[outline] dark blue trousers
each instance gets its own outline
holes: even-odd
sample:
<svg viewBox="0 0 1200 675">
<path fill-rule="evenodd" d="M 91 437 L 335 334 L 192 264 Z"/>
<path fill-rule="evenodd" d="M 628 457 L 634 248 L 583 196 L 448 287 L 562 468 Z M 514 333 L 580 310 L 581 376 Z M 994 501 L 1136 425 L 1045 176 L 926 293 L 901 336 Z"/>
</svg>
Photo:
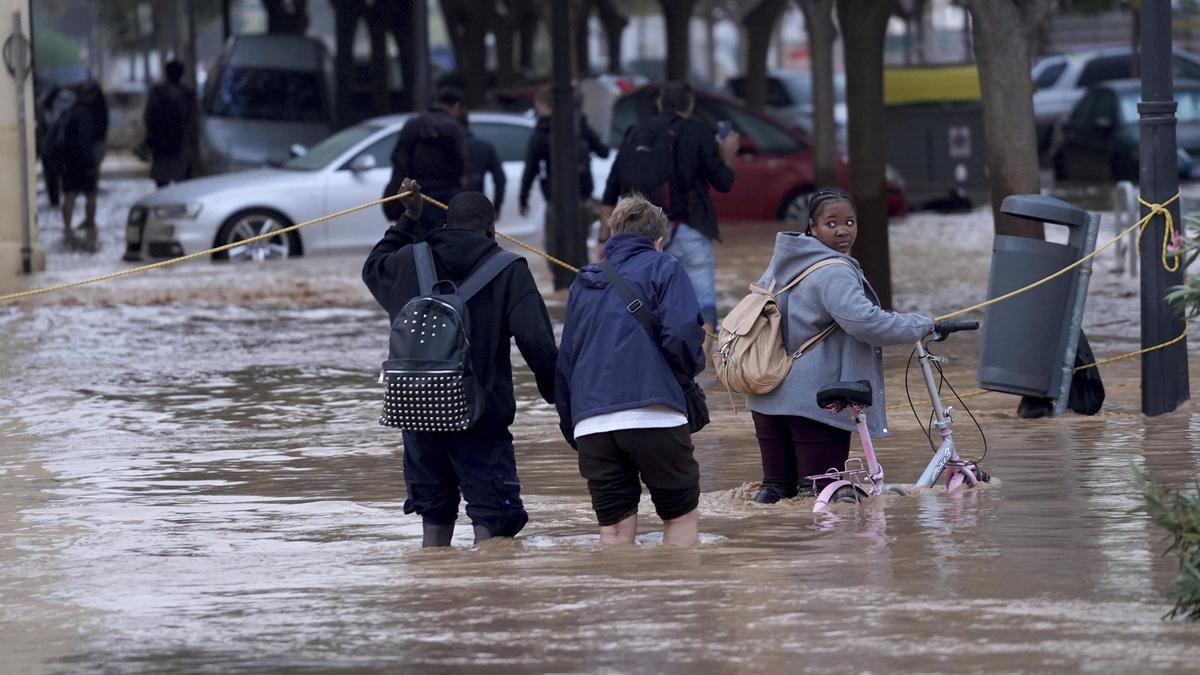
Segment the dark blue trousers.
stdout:
<svg viewBox="0 0 1200 675">
<path fill-rule="evenodd" d="M 437 524 L 451 524 L 457 519 L 460 494 L 467 502 L 466 512 L 473 524 L 485 526 L 494 536 L 513 537 L 529 522 L 521 498 L 511 434 L 505 429 L 491 429 L 487 430 L 473 429 L 465 432 L 445 433 L 403 432 L 405 481 L 408 496 L 404 505 L 404 513 L 419 513 L 425 521 Z"/>
</svg>

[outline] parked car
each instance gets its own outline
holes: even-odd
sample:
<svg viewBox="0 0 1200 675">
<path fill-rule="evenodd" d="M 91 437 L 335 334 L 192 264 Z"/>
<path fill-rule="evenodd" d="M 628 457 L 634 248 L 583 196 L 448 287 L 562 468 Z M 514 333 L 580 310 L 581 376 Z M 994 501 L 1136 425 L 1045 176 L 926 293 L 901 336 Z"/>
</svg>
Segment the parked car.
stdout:
<svg viewBox="0 0 1200 675">
<path fill-rule="evenodd" d="M 711 195 L 718 219 L 725 222 L 781 219 L 798 222 L 806 221 L 808 199 L 816 187 L 812 146 L 807 135 L 769 116 L 754 111 L 728 98 L 697 91 L 694 116 L 715 128 L 718 120 L 729 120 L 741 137 L 741 147 L 734 165 L 736 175 L 732 189 L 727 193 L 712 191 Z M 614 107 L 610 137 L 613 146 L 619 146 L 628 128 L 637 122 L 655 114 L 659 86 L 651 84 L 638 89 L 619 99 Z M 898 177 L 892 176 L 888 183 L 888 206 L 890 214 L 897 215 L 907 212 L 907 200 Z M 847 181 L 846 166 L 839 162 L 839 182 L 844 186 Z"/>
<path fill-rule="evenodd" d="M 271 232 L 303 221 L 379 199 L 391 175 L 390 154 L 408 114 L 374 118 L 338 132 L 282 166 L 207 177 L 179 183 L 147 195 L 130 208 L 127 227 L 127 259 L 173 257 Z M 544 203 L 538 190 L 531 192 L 529 217 L 520 219 L 516 210 L 525 149 L 536 120 L 522 115 L 478 112 L 470 115 L 472 133 L 496 145 L 508 181 L 498 229 L 513 236 L 528 237 L 540 235 Z M 261 260 L 335 249 L 366 249 L 376 243 L 387 226 L 380 208 L 375 206 L 283 236 L 232 250 L 222 257 L 239 260 Z M 592 159 L 592 168 L 600 193 L 613 159 Z M 492 195 L 490 180 L 485 190 Z"/>
<path fill-rule="evenodd" d="M 322 42 L 314 38 L 283 35 L 235 36 L 230 40 L 206 79 L 201 108 L 200 166 L 202 173 L 212 174 L 257 167 L 286 160 L 293 145 L 310 145 L 328 136 L 335 127 L 335 88 L 330 57 Z"/>
<path fill-rule="evenodd" d="M 811 73 L 804 70 L 780 70 L 769 73 L 767 81 L 768 85 L 766 103 L 769 110 L 775 117 L 800 130 L 812 133 L 814 112 Z M 844 74 L 835 74 L 834 79 L 834 119 L 840 140 L 844 140 L 847 112 Z M 746 95 L 746 77 L 731 77 L 726 83 L 726 90 L 732 96 L 744 102 Z"/>
<path fill-rule="evenodd" d="M 1036 62 L 1031 72 L 1035 88 L 1033 100 L 1039 143 L 1039 152 L 1046 158 L 1054 125 L 1075 107 L 1088 88 L 1099 83 L 1132 77 L 1131 47 L 1122 46 L 1044 57 Z M 1173 56 L 1174 79 L 1200 80 L 1200 56 L 1176 49 Z"/>
<path fill-rule="evenodd" d="M 1103 83 L 1090 88 L 1058 127 L 1051 152 L 1055 177 L 1061 180 L 1079 179 L 1100 180 L 1137 180 L 1139 171 L 1139 117 L 1137 106 L 1141 96 L 1139 80 L 1117 80 Z M 1177 157 L 1177 166 L 1182 177 L 1190 177 L 1195 161 L 1200 159 L 1200 82 L 1183 80 L 1175 82 Z"/>
</svg>

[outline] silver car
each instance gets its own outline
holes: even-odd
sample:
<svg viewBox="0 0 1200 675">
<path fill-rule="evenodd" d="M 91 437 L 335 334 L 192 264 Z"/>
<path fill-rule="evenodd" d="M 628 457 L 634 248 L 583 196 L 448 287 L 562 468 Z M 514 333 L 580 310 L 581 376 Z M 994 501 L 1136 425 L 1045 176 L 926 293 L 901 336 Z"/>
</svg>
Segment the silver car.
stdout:
<svg viewBox="0 0 1200 675">
<path fill-rule="evenodd" d="M 340 131 L 280 167 L 237 172 L 178 183 L 145 196 L 130 209 L 127 226 L 127 260 L 174 257 L 241 240 L 379 199 L 391 175 L 390 154 L 408 114 L 374 118 Z M 521 115 L 483 112 L 470 115 L 471 130 L 476 136 L 492 143 L 499 152 L 507 182 L 498 230 L 512 236 L 539 241 L 545 204 L 536 185 L 531 192 L 529 216 L 521 219 L 516 210 L 526 145 L 535 125 L 535 118 Z M 377 242 L 387 227 L 381 207 L 373 206 L 299 231 L 232 249 L 215 257 L 253 261 L 341 249 L 367 249 Z M 591 159 L 598 192 L 603 189 L 613 159 Z M 495 193 L 489 176 L 485 189 L 490 198 Z"/>
</svg>

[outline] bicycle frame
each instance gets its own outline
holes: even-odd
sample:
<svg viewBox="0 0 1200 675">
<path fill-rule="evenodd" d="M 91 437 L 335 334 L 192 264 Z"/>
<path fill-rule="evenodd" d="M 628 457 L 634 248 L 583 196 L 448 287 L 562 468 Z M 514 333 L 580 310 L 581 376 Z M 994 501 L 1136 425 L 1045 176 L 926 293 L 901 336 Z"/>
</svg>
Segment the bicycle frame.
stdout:
<svg viewBox="0 0 1200 675">
<path fill-rule="evenodd" d="M 861 407 L 850 405 L 857 428 L 867 465 L 864 469 L 861 459 L 855 458 L 848 459 L 842 471 L 832 469 L 818 476 L 806 476 L 815 483 L 822 478 L 834 478 L 819 493 L 813 508 L 813 512 L 823 510 L 835 493 L 842 487 L 851 486 L 869 496 L 881 495 L 885 489 L 883 469 L 877 460 L 865 415 Z M 869 489 L 862 485 L 863 476 L 871 483 Z"/>
<path fill-rule="evenodd" d="M 942 442 L 918 480 L 914 485 L 919 488 L 931 488 L 948 466 L 951 472 L 947 478 L 947 492 L 952 491 L 961 486 L 964 482 L 971 486 L 976 485 L 976 477 L 972 472 L 966 469 L 958 456 L 952 432 L 953 419 L 951 407 L 943 407 L 931 364 L 942 359 L 929 353 L 923 341 L 918 340 L 916 347 L 921 369 L 935 415 L 933 427 L 939 431 L 942 438 Z"/>
</svg>

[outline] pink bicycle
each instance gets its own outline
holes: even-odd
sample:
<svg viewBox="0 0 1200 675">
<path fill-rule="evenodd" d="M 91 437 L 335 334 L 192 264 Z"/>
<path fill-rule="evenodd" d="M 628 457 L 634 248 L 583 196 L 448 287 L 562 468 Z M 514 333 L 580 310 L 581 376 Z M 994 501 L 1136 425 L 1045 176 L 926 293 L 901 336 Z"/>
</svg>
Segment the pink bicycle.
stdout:
<svg viewBox="0 0 1200 675">
<path fill-rule="evenodd" d="M 876 457 L 864 412 L 874 401 L 870 382 L 862 380 L 855 382 L 836 382 L 821 388 L 817 394 L 818 405 L 834 412 L 849 409 L 853 415 L 865 459 L 850 458 L 842 469 L 832 468 L 822 474 L 808 476 L 816 493 L 819 482 L 829 481 L 818 493 L 813 512 L 822 511 L 831 503 L 858 503 L 865 497 L 881 495 L 887 492 L 907 495 L 907 489 L 884 483 L 884 472 Z M 913 486 L 919 488 L 932 487 L 945 472 L 947 493 L 965 486 L 971 487 L 991 479 L 978 465 L 981 460 L 964 460 L 959 457 L 952 432 L 953 421 L 952 408 L 942 406 L 939 382 L 935 380 L 934 371 L 937 370 L 941 383 L 946 381 L 939 365 L 947 359 L 929 353 L 927 341 L 943 341 L 952 333 L 965 330 L 977 330 L 979 323 L 972 321 L 943 321 L 936 324 L 934 332 L 917 343 L 914 353 L 918 358 L 933 408 L 933 420 L 929 428 L 939 430 L 942 439 L 921 476 Z"/>
</svg>

